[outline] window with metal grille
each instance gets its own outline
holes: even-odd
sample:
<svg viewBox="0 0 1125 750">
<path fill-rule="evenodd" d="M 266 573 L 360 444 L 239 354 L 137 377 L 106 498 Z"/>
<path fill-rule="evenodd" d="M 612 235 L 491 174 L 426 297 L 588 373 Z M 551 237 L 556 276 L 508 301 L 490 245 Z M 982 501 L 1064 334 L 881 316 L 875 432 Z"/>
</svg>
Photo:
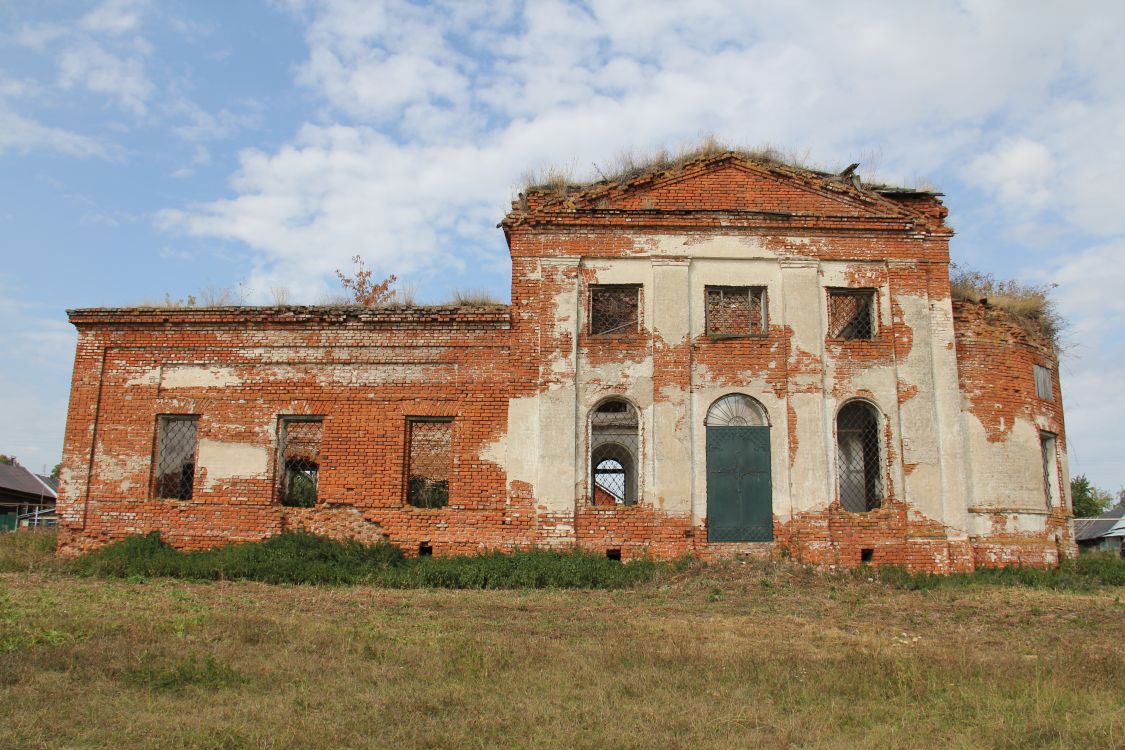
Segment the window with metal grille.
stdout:
<svg viewBox="0 0 1125 750">
<path fill-rule="evenodd" d="M 714 336 L 740 336 L 763 335 L 767 332 L 766 307 L 766 287 L 709 286 L 705 288 L 707 334 Z"/>
<path fill-rule="evenodd" d="M 876 330 L 875 317 L 875 290 L 831 289 L 828 292 L 828 321 L 830 338 L 850 340 L 869 340 L 874 338 Z"/>
<path fill-rule="evenodd" d="M 1057 494 L 1059 486 L 1056 456 L 1056 438 L 1054 434 L 1041 432 L 1040 436 L 1045 490 L 1045 501 L 1048 508 L 1054 507 L 1057 503 Z"/>
<path fill-rule="evenodd" d="M 635 505 L 638 501 L 637 467 L 639 450 L 639 423 L 637 409 L 623 399 L 611 399 L 602 403 L 591 412 L 590 443 L 591 489 L 591 503 L 595 505 Z"/>
<path fill-rule="evenodd" d="M 293 507 L 314 507 L 318 499 L 319 468 L 323 428 L 323 420 L 319 417 L 282 417 L 279 421 L 279 477 L 278 496 L 282 505 Z"/>
<path fill-rule="evenodd" d="M 590 320 L 589 331 L 591 335 L 625 335 L 638 332 L 639 328 L 640 285 L 596 285 L 590 287 Z"/>
<path fill-rule="evenodd" d="M 858 400 L 844 406 L 839 412 L 837 418 L 838 473 L 840 502 L 844 509 L 853 512 L 863 512 L 879 508 L 883 498 L 883 465 L 880 442 L 879 415 L 872 405 Z"/>
<path fill-rule="evenodd" d="M 192 499 L 195 469 L 198 417 L 189 415 L 168 415 L 158 417 L 158 430 L 156 450 L 156 464 L 154 474 L 153 495 L 157 498 L 187 500 Z"/>
<path fill-rule="evenodd" d="M 408 418 L 408 432 L 407 503 L 415 507 L 436 508 L 449 505 L 449 485 L 452 463 L 452 434 L 453 420 L 449 418 L 413 418 Z"/>
<path fill-rule="evenodd" d="M 1040 365 L 1034 365 L 1034 373 L 1037 397 L 1049 401 L 1053 400 L 1053 387 L 1051 370 Z"/>
</svg>

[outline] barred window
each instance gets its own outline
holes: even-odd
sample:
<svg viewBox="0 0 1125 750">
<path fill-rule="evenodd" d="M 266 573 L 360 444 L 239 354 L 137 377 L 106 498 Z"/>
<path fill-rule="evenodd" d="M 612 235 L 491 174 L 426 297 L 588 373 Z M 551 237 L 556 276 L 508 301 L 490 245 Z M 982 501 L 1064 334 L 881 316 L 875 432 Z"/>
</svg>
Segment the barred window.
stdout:
<svg viewBox="0 0 1125 750">
<path fill-rule="evenodd" d="M 828 322 L 830 338 L 850 340 L 869 340 L 874 338 L 876 330 L 875 313 L 875 290 L 837 289 L 829 289 L 828 294 Z"/>
<path fill-rule="evenodd" d="M 590 461 L 592 474 L 591 501 L 593 505 L 635 505 L 638 501 L 637 467 L 639 450 L 639 422 L 636 409 L 625 400 L 616 398 L 605 401 L 591 412 Z"/>
<path fill-rule="evenodd" d="M 279 481 L 278 494 L 281 504 L 290 507 L 313 507 L 317 504 L 321 446 L 323 430 L 323 419 L 319 417 L 282 417 L 279 421 Z"/>
<path fill-rule="evenodd" d="M 707 334 L 715 336 L 737 336 L 762 335 L 767 332 L 766 287 L 709 286 L 705 288 Z"/>
<path fill-rule="evenodd" d="M 153 493 L 155 498 L 186 500 L 192 499 L 195 470 L 198 416 L 189 415 L 165 415 L 158 417 L 158 428 Z"/>
<path fill-rule="evenodd" d="M 838 471 L 840 503 L 844 509 L 853 512 L 864 512 L 879 508 L 883 498 L 883 465 L 879 433 L 879 417 L 874 407 L 862 401 L 854 401 L 842 407 L 837 416 Z"/>
<path fill-rule="evenodd" d="M 1053 401 L 1053 387 L 1051 370 L 1040 365 L 1034 365 L 1034 373 L 1037 397 L 1049 401 Z"/>
<path fill-rule="evenodd" d="M 407 503 L 415 507 L 430 508 L 445 507 L 449 501 L 449 483 L 452 465 L 452 432 L 453 420 L 449 418 L 413 418 L 408 418 Z"/>
<path fill-rule="evenodd" d="M 624 335 L 637 332 L 639 328 L 640 285 L 596 285 L 590 287 L 590 317 L 589 334 L 594 335 Z"/>
</svg>

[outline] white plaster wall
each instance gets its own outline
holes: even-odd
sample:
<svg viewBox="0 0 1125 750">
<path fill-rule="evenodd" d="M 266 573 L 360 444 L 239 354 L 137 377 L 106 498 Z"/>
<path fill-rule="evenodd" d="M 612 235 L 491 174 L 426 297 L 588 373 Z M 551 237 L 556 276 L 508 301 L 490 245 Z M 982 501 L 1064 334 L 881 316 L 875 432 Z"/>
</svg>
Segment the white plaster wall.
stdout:
<svg viewBox="0 0 1125 750">
<path fill-rule="evenodd" d="M 1008 433 L 999 441 L 990 441 L 983 425 L 977 417 L 966 409 L 963 420 L 969 448 L 968 452 L 972 469 L 973 491 L 972 505 L 979 508 L 1047 511 L 1040 443 L 1040 432 L 1037 426 L 1024 419 L 1017 419 Z"/>
<path fill-rule="evenodd" d="M 774 512 L 784 521 L 797 512 L 823 510 L 836 495 L 835 415 L 843 401 L 830 396 L 836 365 L 825 344 L 827 287 L 847 287 L 852 273 L 865 266 L 878 279 L 878 324 L 883 331 L 892 325 L 892 294 L 914 339 L 908 356 L 851 372 L 849 392 L 867 392 L 888 422 L 894 459 L 886 471 L 892 492 L 910 502 L 920 514 L 962 529 L 967 525 L 964 476 L 966 467 L 951 311 L 947 299 L 932 303 L 924 293 L 896 294 L 887 281 L 888 262 L 820 262 L 815 259 L 777 256 L 755 237 L 701 237 L 671 234 L 638 240 L 652 255 L 621 258 L 559 257 L 540 261 L 555 266 L 549 277 L 558 278 L 562 269 L 582 271 L 555 298 L 554 332 L 544 332 L 544 338 L 567 332 L 575 346 L 543 365 L 543 376 L 551 383 L 544 393 L 510 402 L 508 435 L 485 450 L 486 458 L 502 459 L 510 479 L 531 482 L 540 501 L 552 512 L 569 512 L 588 490 L 588 414 L 596 404 L 610 395 L 622 395 L 639 407 L 641 423 L 640 499 L 670 512 L 691 512 L 696 523 L 706 515 L 706 443 L 703 422 L 710 403 L 728 393 L 744 393 L 762 403 L 770 418 Z M 643 327 L 665 345 L 677 346 L 705 333 L 705 287 L 709 285 L 767 286 L 768 322 L 790 329 L 793 362 L 780 362 L 785 350 L 779 346 L 772 366 L 796 368 L 798 359 L 820 361 L 822 370 L 790 373 L 787 393 L 777 395 L 760 374 L 748 369 L 740 384 L 717 386 L 702 363 L 693 364 L 691 389 L 671 385 L 654 394 L 652 348 L 637 361 L 585 357 L 576 348 L 587 314 L 579 285 L 586 283 L 642 285 Z M 899 406 L 899 384 L 916 386 L 917 394 Z M 796 443 L 791 455 L 788 408 L 794 410 Z M 903 461 L 915 465 L 910 475 L 904 473 Z M 795 247 L 806 241 L 794 237 L 789 243 Z"/>
<path fill-rule="evenodd" d="M 197 465 L 200 471 L 205 473 L 204 491 L 209 491 L 222 481 L 227 481 L 234 478 L 268 478 L 269 452 L 266 448 L 256 444 L 225 442 L 209 439 L 203 439 L 198 442 L 197 457 Z"/>
</svg>

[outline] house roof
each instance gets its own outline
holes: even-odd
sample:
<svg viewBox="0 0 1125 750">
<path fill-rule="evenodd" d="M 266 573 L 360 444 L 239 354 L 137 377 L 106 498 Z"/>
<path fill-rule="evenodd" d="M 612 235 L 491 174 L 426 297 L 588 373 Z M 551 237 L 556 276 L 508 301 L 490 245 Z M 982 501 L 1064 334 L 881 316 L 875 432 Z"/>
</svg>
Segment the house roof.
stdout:
<svg viewBox="0 0 1125 750">
<path fill-rule="evenodd" d="M 17 464 L 0 463 L 0 493 L 11 495 L 25 496 L 30 499 L 43 498 L 55 499 L 56 493 L 51 487 L 26 468 Z"/>
<path fill-rule="evenodd" d="M 1093 540 L 1109 536 L 1125 536 L 1125 507 L 1116 507 L 1094 518 L 1074 518 L 1075 541 L 1084 541 Z"/>
</svg>

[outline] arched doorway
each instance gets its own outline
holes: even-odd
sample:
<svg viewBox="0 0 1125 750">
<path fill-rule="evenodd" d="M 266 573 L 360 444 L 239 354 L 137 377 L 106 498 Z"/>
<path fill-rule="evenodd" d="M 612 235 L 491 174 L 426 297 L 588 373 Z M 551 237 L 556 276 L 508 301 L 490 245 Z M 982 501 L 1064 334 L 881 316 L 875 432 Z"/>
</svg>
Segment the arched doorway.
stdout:
<svg viewBox="0 0 1125 750">
<path fill-rule="evenodd" d="M 705 423 L 706 433 L 707 487 L 707 542 L 742 542 L 773 541 L 773 535 L 770 430 L 765 410 L 757 401 L 743 394 L 730 394 L 715 401 L 708 411 Z"/>
</svg>

